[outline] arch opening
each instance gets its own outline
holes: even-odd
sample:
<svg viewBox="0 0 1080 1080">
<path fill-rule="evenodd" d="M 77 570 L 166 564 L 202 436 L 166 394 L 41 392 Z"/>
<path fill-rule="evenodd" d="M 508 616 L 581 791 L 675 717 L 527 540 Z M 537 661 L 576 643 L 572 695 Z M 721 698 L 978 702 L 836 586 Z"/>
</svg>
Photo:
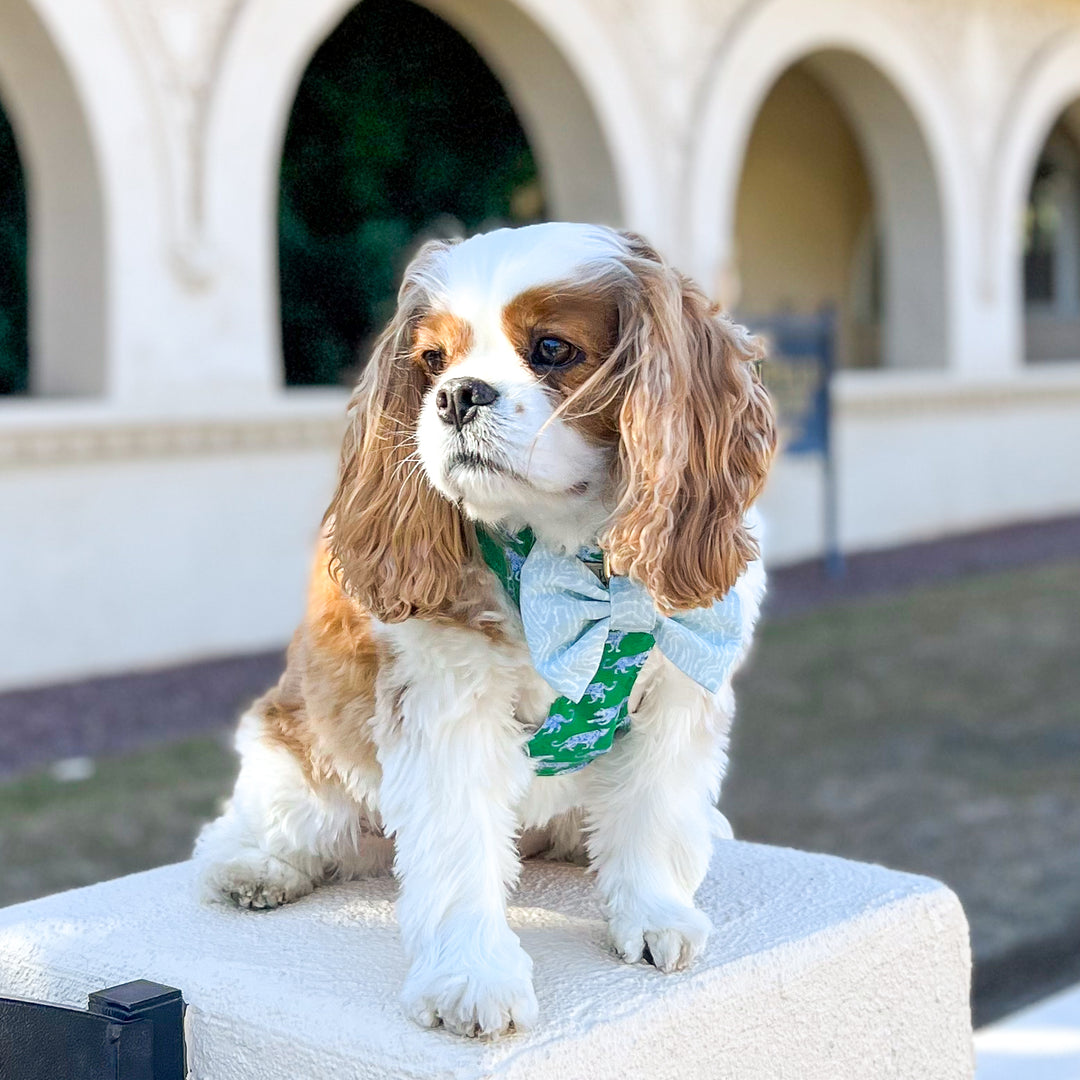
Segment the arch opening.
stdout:
<svg viewBox="0 0 1080 1080">
<path fill-rule="evenodd" d="M 372 337 L 392 314 L 396 284 L 406 258 L 421 239 L 435 235 L 461 235 L 498 225 L 527 223 L 552 216 L 619 222 L 613 165 L 583 90 L 552 42 L 517 6 L 504 0 L 432 0 L 422 6 L 407 0 L 364 0 L 350 9 L 313 54 L 300 80 L 287 125 L 280 169 L 278 229 L 279 288 L 286 383 L 296 384 L 350 381 Z"/>
<path fill-rule="evenodd" d="M 459 235 L 492 224 L 522 223 L 543 217 L 544 201 L 530 145 L 503 88 L 474 48 L 444 20 L 407 0 L 365 0 L 346 15 L 314 55 L 301 80 L 286 133 L 280 176 L 279 247 L 283 349 L 287 383 L 332 383 L 353 377 L 363 347 L 392 315 L 396 285 L 405 260 L 422 237 Z"/>
<path fill-rule="evenodd" d="M 1080 99 L 1060 115 L 1043 144 L 1030 181 L 1024 218 L 1023 279 L 1025 357 L 1028 362 L 1080 359 Z"/>
<path fill-rule="evenodd" d="M 728 300 L 747 321 L 784 311 L 807 312 L 830 306 L 838 314 L 837 362 L 842 367 L 939 368 L 945 366 L 947 345 L 944 231 L 942 205 L 932 163 L 917 122 L 897 90 L 875 65 L 850 51 L 829 49 L 816 52 L 787 67 L 774 82 L 757 113 L 746 147 L 734 214 L 735 272 Z"/>
<path fill-rule="evenodd" d="M 0 394 L 15 394 L 25 392 L 28 382 L 27 230 L 25 182 L 15 134 L 4 112 L 0 106 Z"/>
<path fill-rule="evenodd" d="M 26 204 L 27 254 L 26 268 L 28 363 L 24 384 L 32 394 L 61 396 L 101 394 L 106 386 L 106 295 L 104 205 L 98 167 L 80 95 L 65 62 L 42 21 L 25 0 L 0 5 L 0 89 L 21 156 Z"/>
</svg>

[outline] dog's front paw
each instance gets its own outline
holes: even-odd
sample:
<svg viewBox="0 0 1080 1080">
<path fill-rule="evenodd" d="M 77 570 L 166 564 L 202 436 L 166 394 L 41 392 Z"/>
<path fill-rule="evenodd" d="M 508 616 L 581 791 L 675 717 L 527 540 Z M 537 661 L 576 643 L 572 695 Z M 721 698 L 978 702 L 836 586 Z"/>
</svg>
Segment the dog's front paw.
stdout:
<svg viewBox="0 0 1080 1080">
<path fill-rule="evenodd" d="M 691 906 L 674 902 L 664 901 L 626 905 L 611 914 L 609 921 L 609 934 L 616 953 L 625 961 L 632 964 L 646 959 L 662 972 L 680 971 L 688 967 L 704 947 L 711 929 L 710 921 L 703 913 Z"/>
<path fill-rule="evenodd" d="M 468 1037 L 493 1038 L 532 1027 L 536 1022 L 538 1007 L 531 979 L 532 961 L 516 939 L 482 958 L 465 958 L 451 950 L 440 949 L 414 963 L 402 993 L 402 1002 L 407 1013 L 422 1026 L 433 1027 L 441 1023 L 450 1031 Z"/>
<path fill-rule="evenodd" d="M 204 864 L 201 870 L 201 886 L 204 900 L 235 903 L 238 907 L 253 909 L 270 909 L 310 893 L 314 886 L 312 878 L 291 865 L 268 853 L 252 850 L 225 862 Z"/>
</svg>

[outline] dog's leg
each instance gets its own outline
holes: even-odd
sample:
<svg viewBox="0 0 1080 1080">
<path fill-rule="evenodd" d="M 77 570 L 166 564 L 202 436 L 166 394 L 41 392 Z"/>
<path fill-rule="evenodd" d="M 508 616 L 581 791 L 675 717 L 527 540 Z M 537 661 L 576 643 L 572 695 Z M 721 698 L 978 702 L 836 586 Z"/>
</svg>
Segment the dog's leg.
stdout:
<svg viewBox="0 0 1080 1080">
<path fill-rule="evenodd" d="M 201 829 L 194 850 L 204 900 L 233 901 L 239 906 L 257 909 L 271 908 L 310 893 L 323 868 L 321 862 L 298 841 L 296 826 L 309 816 L 312 796 L 298 763 L 284 748 L 268 745 L 260 738 L 262 719 L 254 711 L 242 717 L 235 741 L 241 756 L 240 774 L 224 814 Z"/>
<path fill-rule="evenodd" d="M 263 719 L 254 711 L 241 718 L 236 740 L 242 763 L 235 788 L 223 814 L 201 830 L 194 851 L 204 900 L 232 902 L 253 909 L 272 908 L 310 893 L 315 885 L 330 875 L 340 879 L 387 869 L 393 852 L 388 840 L 363 832 L 361 806 L 341 788 L 325 783 L 319 792 L 314 790 L 296 757 L 288 749 L 264 738 Z"/>
<path fill-rule="evenodd" d="M 589 766 L 586 775 L 587 847 L 608 918 L 611 939 L 616 952 L 630 964 L 647 954 L 658 969 L 672 972 L 686 967 L 704 946 L 711 926 L 706 916 L 693 906 L 693 897 L 708 868 L 714 835 L 723 835 L 726 824 L 715 807 L 726 759 L 727 730 L 734 707 L 729 685 L 716 700 L 663 660 L 663 667 L 648 682 L 639 708 L 632 715 L 630 730 L 618 738 L 612 750 Z"/>
<path fill-rule="evenodd" d="M 538 1010 L 531 980 L 532 961 L 506 922 L 506 897 L 519 872 L 516 808 L 532 775 L 521 731 L 513 717 L 514 672 L 496 661 L 492 648 L 474 635 L 467 639 L 457 630 L 437 630 L 429 626 L 404 631 L 426 639 L 412 642 L 380 672 L 378 741 L 383 777 L 379 800 L 381 814 L 396 843 L 395 868 L 402 886 L 397 911 L 410 968 L 401 997 L 407 1012 L 423 1026 L 439 1024 L 466 1036 L 492 1036 L 533 1025 Z M 456 636 L 446 649 L 440 648 L 440 634 Z"/>
</svg>

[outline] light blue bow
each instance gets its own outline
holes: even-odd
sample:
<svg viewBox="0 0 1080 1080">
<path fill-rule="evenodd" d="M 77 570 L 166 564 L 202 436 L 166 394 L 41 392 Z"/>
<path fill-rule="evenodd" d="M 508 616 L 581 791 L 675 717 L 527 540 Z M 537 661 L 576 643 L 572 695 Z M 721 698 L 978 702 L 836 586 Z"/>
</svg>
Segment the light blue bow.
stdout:
<svg viewBox="0 0 1080 1080">
<path fill-rule="evenodd" d="M 533 665 L 554 690 L 577 703 L 598 671 L 609 631 L 651 633 L 664 656 L 697 683 L 715 693 L 724 683 L 743 648 L 743 629 L 739 599 L 734 590 L 708 608 L 693 609 L 670 617 L 659 615 L 645 587 L 625 577 L 613 576 L 607 587 L 577 557 L 556 554 L 537 541 L 522 566 L 520 610 Z"/>
</svg>

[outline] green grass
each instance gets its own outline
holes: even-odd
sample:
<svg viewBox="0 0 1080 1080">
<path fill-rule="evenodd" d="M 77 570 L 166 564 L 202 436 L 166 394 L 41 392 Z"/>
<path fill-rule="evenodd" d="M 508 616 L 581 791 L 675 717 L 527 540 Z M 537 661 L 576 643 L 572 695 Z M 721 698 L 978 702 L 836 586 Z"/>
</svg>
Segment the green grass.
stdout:
<svg viewBox="0 0 1080 1080">
<path fill-rule="evenodd" d="M 749 669 L 738 677 L 739 712 L 722 806 L 743 838 L 826 851 L 930 874 L 951 883 L 967 906 L 977 956 L 1000 956 L 1016 943 L 1080 922 L 1080 561 L 961 579 L 893 597 L 868 598 L 763 626 Z M 99 764 L 87 781 L 63 783 L 39 774 L 0 785 L 0 905 L 184 858 L 200 824 L 211 816 L 231 785 L 236 764 L 224 741 L 205 737 Z"/>
<path fill-rule="evenodd" d="M 117 759 L 98 761 L 92 778 L 64 783 L 43 772 L 0 784 L 0 906 L 187 858 L 199 825 L 211 817 L 230 788 L 236 773 L 235 758 L 223 739 L 199 738 Z"/>
<path fill-rule="evenodd" d="M 893 597 L 865 600 L 765 627 L 750 667 L 737 684 L 739 711 L 722 805 L 741 837 L 826 851 L 936 876 L 952 885 L 966 905 L 977 956 L 1000 956 L 1023 939 L 1045 937 L 1080 922 L 1080 588 L 1080 561 L 967 578 Z"/>
</svg>

